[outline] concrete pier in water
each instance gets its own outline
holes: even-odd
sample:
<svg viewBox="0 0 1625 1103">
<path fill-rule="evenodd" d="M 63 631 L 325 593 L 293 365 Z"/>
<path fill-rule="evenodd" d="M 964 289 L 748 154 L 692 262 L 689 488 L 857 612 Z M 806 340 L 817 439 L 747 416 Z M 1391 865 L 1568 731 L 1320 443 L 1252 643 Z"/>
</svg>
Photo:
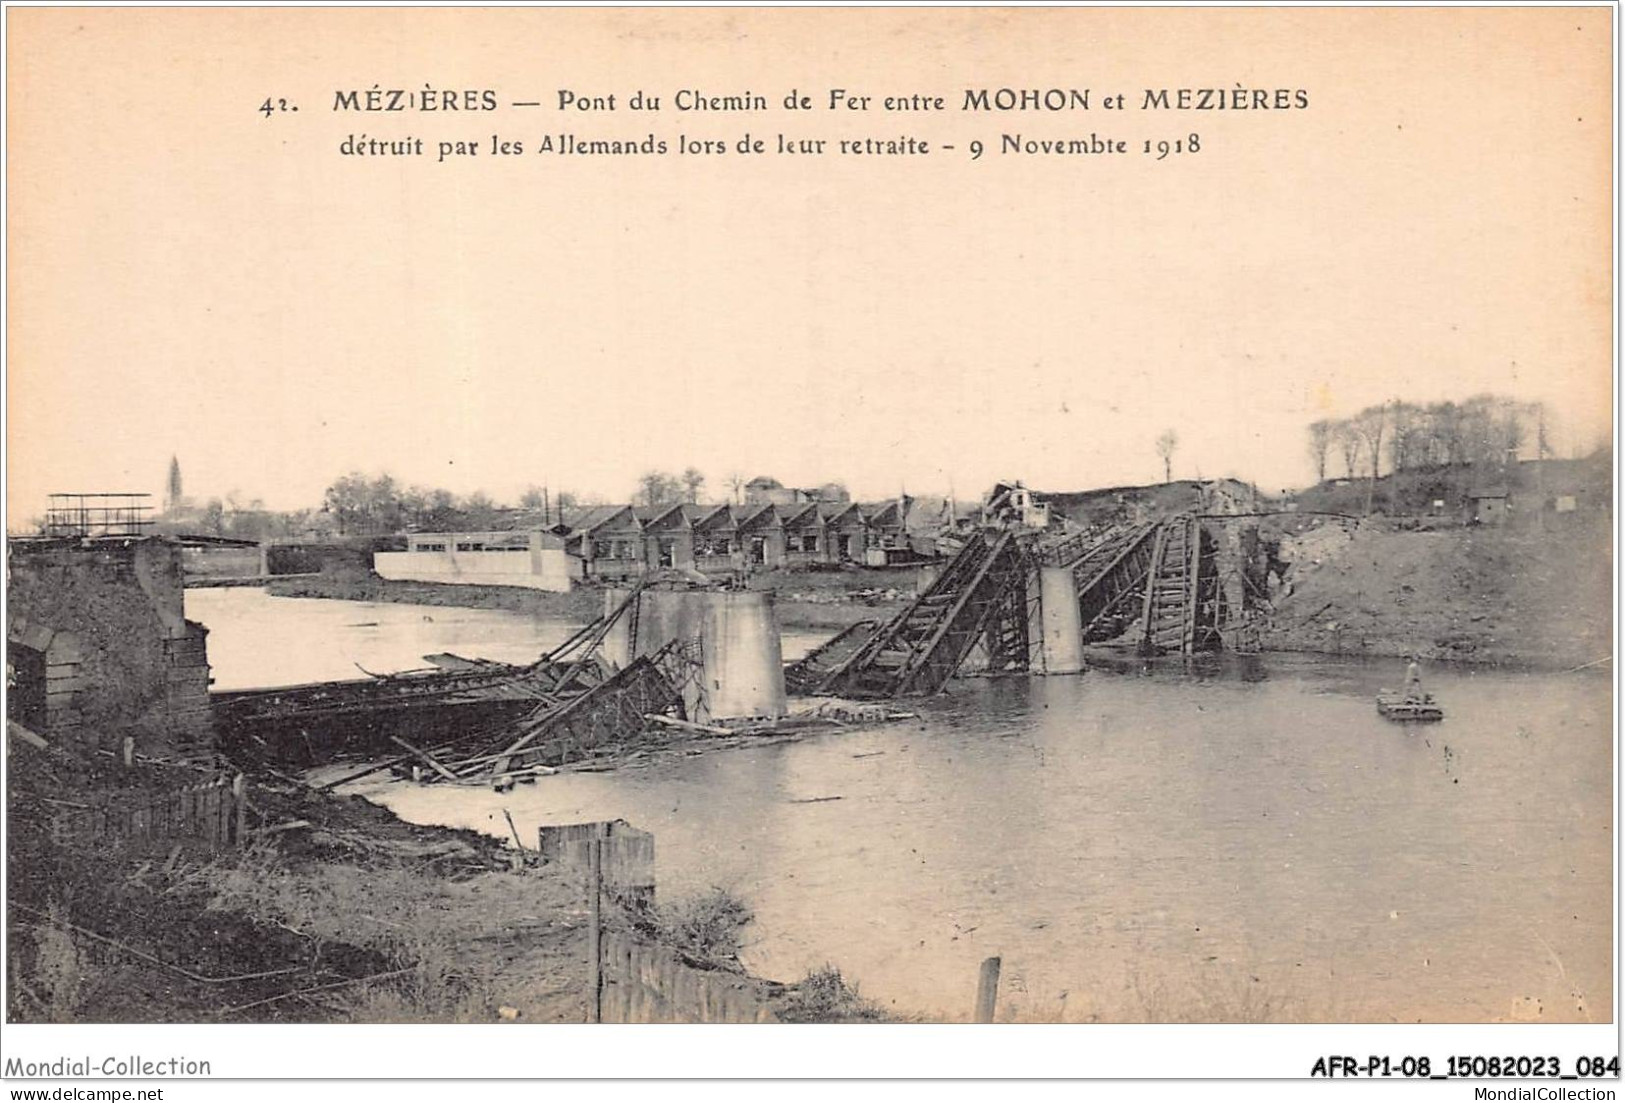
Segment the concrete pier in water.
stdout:
<svg viewBox="0 0 1625 1103">
<path fill-rule="evenodd" d="M 602 643 L 606 659 L 623 666 L 637 656 L 651 654 L 673 639 L 698 643 L 702 661 L 702 684 L 685 692 L 685 704 L 694 720 L 783 717 L 787 712 L 779 625 L 773 593 L 764 591 L 666 591 L 645 589 L 639 597 L 636 640 L 630 638 L 631 618 L 623 614 Z M 626 590 L 606 592 L 606 613 L 612 612 L 626 600 Z"/>
<path fill-rule="evenodd" d="M 1041 567 L 1038 572 L 1040 592 L 1042 635 L 1042 671 L 1047 674 L 1072 674 L 1082 672 L 1085 668 L 1081 618 L 1076 579 L 1070 567 Z"/>
</svg>

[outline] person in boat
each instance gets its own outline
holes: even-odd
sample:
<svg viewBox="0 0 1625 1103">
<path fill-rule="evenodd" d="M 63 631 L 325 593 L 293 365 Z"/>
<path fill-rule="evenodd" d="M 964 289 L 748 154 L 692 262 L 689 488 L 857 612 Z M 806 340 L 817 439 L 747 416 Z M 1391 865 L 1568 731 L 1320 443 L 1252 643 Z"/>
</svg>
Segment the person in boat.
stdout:
<svg viewBox="0 0 1625 1103">
<path fill-rule="evenodd" d="M 1405 682 L 1405 699 L 1407 703 L 1421 703 L 1427 698 L 1422 688 L 1419 664 L 1419 657 L 1413 654 L 1410 658 L 1406 669 Z"/>
</svg>

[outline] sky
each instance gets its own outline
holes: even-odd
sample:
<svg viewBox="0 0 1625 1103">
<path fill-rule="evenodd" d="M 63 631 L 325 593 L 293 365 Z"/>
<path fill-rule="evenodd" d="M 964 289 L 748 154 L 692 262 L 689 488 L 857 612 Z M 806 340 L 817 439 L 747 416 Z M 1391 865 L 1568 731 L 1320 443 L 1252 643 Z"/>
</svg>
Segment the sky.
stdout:
<svg viewBox="0 0 1625 1103">
<path fill-rule="evenodd" d="M 1270 490 L 1311 481 L 1305 425 L 1397 397 L 1424 403 L 1492 392 L 1549 403 L 1565 454 L 1611 433 L 1610 8 L 1026 11 L 8 10 L 7 524 L 40 514 L 49 491 L 161 491 L 172 454 L 193 497 L 233 494 L 277 509 L 315 506 L 335 476 L 354 470 L 513 501 L 530 484 L 625 501 L 643 470 L 699 467 L 719 497 L 733 472 L 807 486 L 840 479 L 862 498 L 948 492 L 972 498 L 1003 477 L 1059 491 L 1160 480 L 1156 437 L 1175 431 L 1174 477 L 1240 476 Z M 1163 87 L 1306 89 L 1310 107 L 1282 112 L 1108 111 L 1103 96 Z M 334 112 L 336 90 L 381 88 L 494 89 L 501 108 L 488 114 Z M 737 155 L 745 133 L 765 139 L 916 136 L 957 149 L 921 157 Z M 708 138 L 731 143 L 725 156 L 573 157 L 530 153 L 543 134 L 590 138 Z M 965 113 L 966 88 L 1091 88 L 1090 112 Z M 946 96 L 949 110 L 921 116 L 825 109 L 828 89 Z M 1130 141 L 1127 155 L 1029 156 L 997 153 L 1000 135 L 1068 139 L 1093 134 Z M 675 91 L 766 94 L 775 110 L 747 115 L 676 113 Z M 426 139 L 426 158 L 342 157 L 347 136 Z M 559 112 L 558 90 L 618 95 L 616 112 Z M 1194 133 L 1200 149 L 1155 161 L 1140 143 Z M 482 154 L 435 163 L 439 140 L 479 144 Z M 625 110 L 637 88 L 663 96 L 659 114 Z M 490 156 L 491 135 L 525 143 L 526 156 Z M 778 109 L 792 87 L 813 97 L 813 111 Z M 268 96 L 299 111 L 257 113 Z"/>
</svg>

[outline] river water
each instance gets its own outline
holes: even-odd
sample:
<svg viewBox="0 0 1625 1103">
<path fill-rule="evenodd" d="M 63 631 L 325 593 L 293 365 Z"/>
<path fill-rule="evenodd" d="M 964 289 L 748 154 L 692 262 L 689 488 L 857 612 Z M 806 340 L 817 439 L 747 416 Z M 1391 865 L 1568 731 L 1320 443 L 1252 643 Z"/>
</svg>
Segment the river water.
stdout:
<svg viewBox="0 0 1625 1103">
<path fill-rule="evenodd" d="M 934 1021 L 968 1018 L 981 959 L 1001 955 L 1000 1018 L 1047 1021 L 1609 1021 L 1612 994 L 1612 687 L 1607 677 L 1430 668 L 1425 679 L 1450 714 L 1441 724 L 1403 727 L 1377 717 L 1372 695 L 1403 677 L 1400 665 L 1271 655 L 1202 665 L 1101 661 L 1085 676 L 959 681 L 949 694 L 914 705 L 921 719 L 606 773 L 558 775 L 508 793 L 384 782 L 352 788 L 409 819 L 506 834 L 503 808 L 521 825 L 621 818 L 656 834 L 659 893 L 667 899 L 719 884 L 748 901 L 756 913 L 742 960 L 757 973 L 787 981 L 832 962 L 869 997 L 898 1013 Z M 439 650 L 521 661 L 567 636 L 573 624 L 496 611 L 274 598 L 255 590 L 189 590 L 188 615 L 208 625 L 217 687 L 283 683 L 421 666 L 419 655 Z M 786 635 L 787 658 L 818 637 Z"/>
</svg>

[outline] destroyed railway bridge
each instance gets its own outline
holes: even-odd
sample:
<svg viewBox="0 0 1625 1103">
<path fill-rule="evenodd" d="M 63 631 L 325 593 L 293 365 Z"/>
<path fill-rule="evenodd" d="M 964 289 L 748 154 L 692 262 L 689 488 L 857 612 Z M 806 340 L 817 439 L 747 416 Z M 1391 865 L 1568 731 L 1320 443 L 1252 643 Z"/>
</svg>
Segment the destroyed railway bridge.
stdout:
<svg viewBox="0 0 1625 1103">
<path fill-rule="evenodd" d="M 1249 648 L 1251 592 L 1256 592 L 1257 532 L 1231 517 L 1183 515 L 1168 520 L 1058 539 L 1020 526 L 977 530 L 922 593 L 887 621 L 860 621 L 779 673 L 778 642 L 764 593 L 706 593 L 700 620 L 671 617 L 683 603 L 656 602 L 654 579 L 607 603 L 606 612 L 533 664 L 519 666 L 434 654 L 431 669 L 356 681 L 212 694 L 215 724 L 225 740 L 241 748 L 254 743 L 270 758 L 313 764 L 387 742 L 405 753 L 331 785 L 388 767 L 413 768 L 423 779 L 465 784 L 547 770 L 617 744 L 653 723 L 715 734 L 749 729 L 751 717 L 783 717 L 784 693 L 873 699 L 937 693 L 963 667 L 1004 672 L 1074 673 L 1083 668 L 1083 646 L 1129 636 L 1143 655 Z M 737 680 L 759 696 L 741 706 L 730 684 Z M 745 728 L 712 726 L 712 716 L 746 718 Z M 767 650 L 735 644 L 761 637 Z"/>
<path fill-rule="evenodd" d="M 875 698 L 936 693 L 968 661 L 991 673 L 1037 670 L 1061 674 L 1081 670 L 1081 647 L 1135 633 L 1138 650 L 1146 655 L 1256 649 L 1256 633 L 1250 618 L 1249 564 L 1256 549 L 1256 530 L 1236 529 L 1234 517 L 1186 515 L 1158 522 L 1114 529 L 1093 537 L 1074 535 L 1057 540 L 1019 529 L 985 529 L 976 533 L 917 598 L 888 621 L 857 624 L 785 669 L 789 692 Z"/>
</svg>

